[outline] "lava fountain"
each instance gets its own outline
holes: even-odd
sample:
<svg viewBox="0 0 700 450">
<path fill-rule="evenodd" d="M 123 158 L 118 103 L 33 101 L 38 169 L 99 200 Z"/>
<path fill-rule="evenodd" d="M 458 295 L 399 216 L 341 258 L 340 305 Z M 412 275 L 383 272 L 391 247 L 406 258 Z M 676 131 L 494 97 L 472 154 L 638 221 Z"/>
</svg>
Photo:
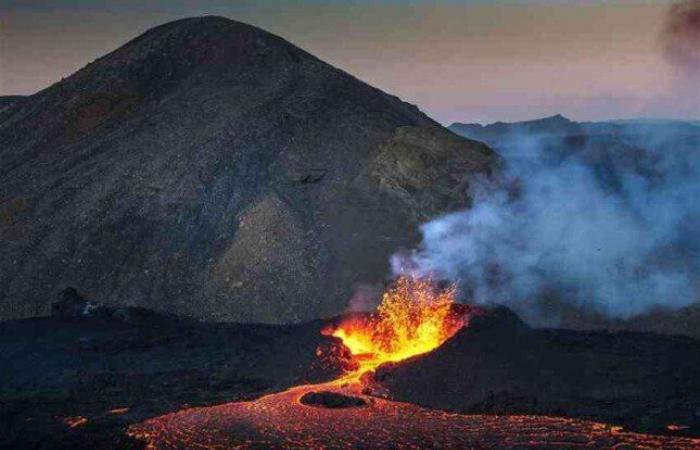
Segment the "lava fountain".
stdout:
<svg viewBox="0 0 700 450">
<path fill-rule="evenodd" d="M 368 315 L 352 315 L 341 319 L 339 323 L 324 330 L 324 334 L 339 338 L 352 354 L 358 368 L 347 376 L 359 378 L 362 374 L 373 370 L 383 363 L 401 361 L 436 349 L 468 323 L 467 307 L 455 303 L 455 287 L 440 288 L 431 278 L 418 278 L 403 276 L 395 281 L 393 285 L 386 291 L 376 312 Z"/>
<path fill-rule="evenodd" d="M 327 383 L 299 385 L 284 391 L 263 396 L 257 399 L 201 408 L 192 408 L 154 418 L 129 427 L 127 434 L 151 449 L 221 448 L 254 449 L 403 448 L 590 448 L 667 448 L 690 449 L 699 448 L 700 440 L 626 433 L 610 425 L 573 419 L 531 416 L 463 415 L 428 409 L 379 397 L 370 397 L 364 392 L 362 375 L 384 363 L 401 361 L 436 349 L 468 323 L 471 314 L 479 312 L 465 305 L 455 304 L 455 287 L 441 289 L 431 279 L 399 278 L 387 291 L 375 313 L 346 315 L 322 332 L 340 339 L 351 352 L 354 363 L 345 376 Z M 353 407 L 329 408 L 309 406 L 300 400 L 308 394 L 329 394 L 351 395 L 356 402 Z M 341 360 L 346 353 L 342 352 L 335 356 Z"/>
</svg>

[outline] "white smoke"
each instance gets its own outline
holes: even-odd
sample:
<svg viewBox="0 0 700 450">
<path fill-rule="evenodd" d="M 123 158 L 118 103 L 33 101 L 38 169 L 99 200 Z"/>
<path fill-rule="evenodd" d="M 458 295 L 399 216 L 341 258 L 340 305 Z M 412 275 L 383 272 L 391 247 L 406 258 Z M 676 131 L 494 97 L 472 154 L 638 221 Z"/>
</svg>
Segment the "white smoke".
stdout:
<svg viewBox="0 0 700 450">
<path fill-rule="evenodd" d="M 654 308 L 680 308 L 698 300 L 700 267 L 700 127 L 690 124 L 633 124 L 612 126 L 616 137 L 569 138 L 521 131 L 510 135 L 497 146 L 505 162 L 502 172 L 495 178 L 478 180 L 469 190 L 474 203 L 470 209 L 446 215 L 422 225 L 422 245 L 410 255 L 396 255 L 392 261 L 395 273 L 414 271 L 458 282 L 466 302 L 506 304 L 533 320 L 533 306 L 547 298 L 553 298 L 581 309 L 626 319 Z M 587 133 L 594 135 L 592 124 Z"/>
</svg>

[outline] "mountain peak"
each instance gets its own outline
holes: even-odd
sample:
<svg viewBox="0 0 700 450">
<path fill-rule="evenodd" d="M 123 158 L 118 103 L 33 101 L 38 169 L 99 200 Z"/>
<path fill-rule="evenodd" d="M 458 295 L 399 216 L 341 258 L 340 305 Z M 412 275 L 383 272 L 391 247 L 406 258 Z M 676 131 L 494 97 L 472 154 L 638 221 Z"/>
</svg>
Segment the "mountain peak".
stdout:
<svg viewBox="0 0 700 450">
<path fill-rule="evenodd" d="M 185 37 L 194 38 L 198 35 L 205 34 L 211 34 L 229 38 L 248 33 L 255 33 L 279 39 L 274 35 L 252 25 L 230 19 L 225 17 L 212 15 L 205 15 L 180 19 L 163 24 L 149 29 L 126 44 L 123 48 L 143 40 L 156 39 L 169 35 L 185 35 Z"/>
<path fill-rule="evenodd" d="M 576 123 L 560 114 L 555 114 L 555 115 L 519 122 L 505 123 L 507 122 L 497 122 L 492 124 L 486 126 L 498 125 L 502 125 L 524 127 L 531 127 L 564 126 Z"/>
<path fill-rule="evenodd" d="M 535 121 L 548 122 L 555 122 L 572 123 L 572 121 L 566 117 L 561 114 L 556 114 L 556 115 L 545 117 Z"/>
<path fill-rule="evenodd" d="M 386 279 L 387 261 L 398 247 L 411 246 L 421 219 L 462 201 L 464 181 L 475 171 L 486 170 L 493 158 L 487 147 L 450 134 L 416 107 L 387 94 L 318 59 L 281 38 L 252 26 L 215 16 L 180 20 L 156 27 L 45 90 L 0 109 L 0 183 L 4 195 L 0 207 L 0 235 L 13 237 L 0 240 L 0 319 L 38 314 L 51 293 L 70 285 L 108 306 L 127 304 L 218 321 L 294 322 L 341 313 L 357 280 L 373 283 Z"/>
</svg>

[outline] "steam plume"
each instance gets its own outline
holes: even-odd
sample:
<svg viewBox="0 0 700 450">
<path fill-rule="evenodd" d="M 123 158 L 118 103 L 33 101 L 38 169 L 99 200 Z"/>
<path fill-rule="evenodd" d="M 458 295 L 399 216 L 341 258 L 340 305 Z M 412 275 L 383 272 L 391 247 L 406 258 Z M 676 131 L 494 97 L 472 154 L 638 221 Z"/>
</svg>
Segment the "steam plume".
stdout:
<svg viewBox="0 0 700 450">
<path fill-rule="evenodd" d="M 433 220 L 422 227 L 423 240 L 419 249 L 409 255 L 397 255 L 393 258 L 394 272 L 429 273 L 458 282 L 467 301 L 480 303 L 495 302 L 509 305 L 534 322 L 548 319 L 534 308 L 544 298 L 552 298 L 578 308 L 620 318 L 641 314 L 653 308 L 680 308 L 698 300 L 700 265 L 700 129 L 697 124 L 636 123 L 627 125 L 617 124 L 597 135 L 591 130 L 587 131 L 588 138 L 516 131 L 497 146 L 505 161 L 505 168 L 497 179 L 482 179 L 471 187 L 472 208 Z"/>
</svg>

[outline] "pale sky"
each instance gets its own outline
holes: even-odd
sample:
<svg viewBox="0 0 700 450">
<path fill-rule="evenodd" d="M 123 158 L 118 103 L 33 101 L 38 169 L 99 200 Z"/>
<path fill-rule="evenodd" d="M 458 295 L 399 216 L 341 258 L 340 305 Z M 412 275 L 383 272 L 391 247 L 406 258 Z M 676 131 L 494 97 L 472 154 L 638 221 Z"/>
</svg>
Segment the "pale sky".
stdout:
<svg viewBox="0 0 700 450">
<path fill-rule="evenodd" d="M 700 118 L 700 97 L 695 80 L 690 80 L 669 64 L 661 52 L 658 37 L 670 1 L 631 0 L 477 1 L 398 1 L 336 1 L 302 0 L 290 1 L 204 0 L 120 1 L 92 0 L 16 1 L 0 0 L 0 95 L 31 94 L 59 80 L 153 26 L 187 16 L 215 14 L 256 25 L 281 36 L 330 63 L 371 84 L 415 104 L 440 122 L 485 122 L 522 120 L 560 113 L 577 120 L 641 117 Z"/>
</svg>

